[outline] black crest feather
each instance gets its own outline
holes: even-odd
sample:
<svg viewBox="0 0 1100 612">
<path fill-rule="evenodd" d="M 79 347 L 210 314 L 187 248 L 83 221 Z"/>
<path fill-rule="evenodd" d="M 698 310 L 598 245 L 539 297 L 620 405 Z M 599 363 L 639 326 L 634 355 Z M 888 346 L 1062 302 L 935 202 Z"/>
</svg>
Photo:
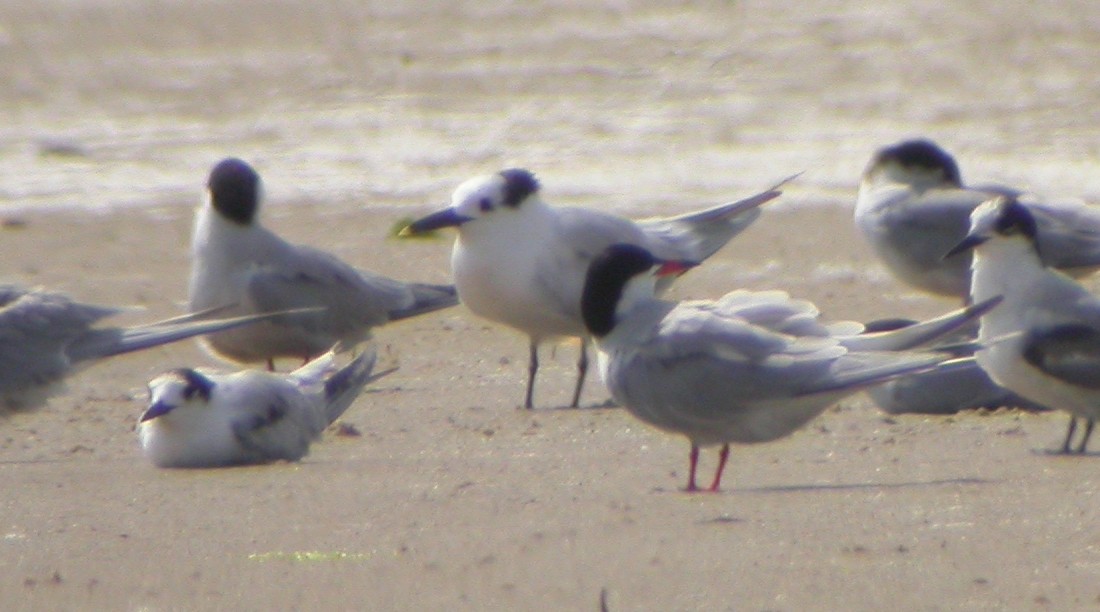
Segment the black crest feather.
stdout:
<svg viewBox="0 0 1100 612">
<path fill-rule="evenodd" d="M 1035 241 L 1038 233 L 1037 224 L 1033 215 L 1027 207 L 1022 204 L 1015 198 L 1005 198 L 1004 202 L 1001 207 L 1001 211 L 996 223 L 996 231 L 1002 234 L 1007 235 L 1019 233 Z"/>
<path fill-rule="evenodd" d="M 187 384 L 187 389 L 184 394 L 189 397 L 196 393 L 205 401 L 209 401 L 215 384 L 214 382 L 200 373 L 193 369 L 187 368 L 182 368 L 175 371 Z"/>
<path fill-rule="evenodd" d="M 258 211 L 261 179 L 258 174 L 248 163 L 236 158 L 227 158 L 218 163 L 211 171 L 207 185 L 211 195 L 212 206 L 225 217 L 239 224 L 247 225 L 252 223 Z"/>
<path fill-rule="evenodd" d="M 540 187 L 539 183 L 534 174 L 523 168 L 510 168 L 502 171 L 498 174 L 506 180 L 503 191 L 503 200 L 505 205 L 515 208 L 531 195 L 538 191 Z"/>
<path fill-rule="evenodd" d="M 905 141 L 881 150 L 878 155 L 880 161 L 894 160 L 903 166 L 939 169 L 944 173 L 945 179 L 957 186 L 961 186 L 961 174 L 958 166 L 953 157 L 932 141 L 925 139 L 914 139 Z"/>
</svg>

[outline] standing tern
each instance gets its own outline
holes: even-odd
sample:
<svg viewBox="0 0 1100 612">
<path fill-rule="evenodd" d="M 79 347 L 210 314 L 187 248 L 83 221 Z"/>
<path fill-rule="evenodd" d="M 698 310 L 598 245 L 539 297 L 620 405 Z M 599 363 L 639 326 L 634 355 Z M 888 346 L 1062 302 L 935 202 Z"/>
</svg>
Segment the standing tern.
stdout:
<svg viewBox="0 0 1100 612">
<path fill-rule="evenodd" d="M 875 154 L 863 174 L 855 210 L 856 225 L 879 258 L 899 280 L 924 291 L 946 296 L 965 298 L 969 295 L 970 256 L 943 259 L 943 254 L 963 239 L 967 232 L 971 212 L 983 202 L 997 195 L 1017 196 L 1031 211 L 1040 229 L 1040 251 L 1044 264 L 1078 275 L 1090 273 L 1100 266 L 1100 208 L 1079 202 L 1043 202 L 1004 186 L 964 186 L 958 165 L 951 155 L 930 140 L 919 139 L 905 141 L 881 149 Z"/>
<path fill-rule="evenodd" d="M 275 357 L 293 357 L 306 361 L 323 353 L 339 341 L 351 347 L 369 337 L 371 328 L 392 321 L 430 312 L 458 304 L 454 286 L 406 283 L 358 270 L 322 250 L 289 243 L 258 223 L 257 217 L 262 197 L 262 184 L 258 173 L 243 160 L 231 158 L 219 162 L 209 174 L 207 199 L 196 213 L 192 242 L 192 267 L 189 288 L 190 309 L 199 310 L 220 304 L 237 303 L 240 313 L 272 312 L 309 307 L 324 307 L 320 312 L 282 316 L 247 329 L 243 328 L 210 336 L 204 340 L 215 354 L 240 363 L 265 362 L 273 370 Z"/>
<path fill-rule="evenodd" d="M 404 232 L 412 234 L 453 226 L 459 231 L 452 251 L 452 269 L 460 300 L 476 315 L 517 329 L 529 337 L 529 367 L 524 406 L 532 409 L 540 343 L 558 337 L 575 337 L 581 340 L 577 380 L 570 407 L 578 406 L 588 366 L 588 336 L 580 314 L 580 299 L 586 271 L 593 257 L 613 243 L 636 243 L 665 258 L 703 262 L 759 217 L 759 206 L 781 195 L 778 186 L 739 201 L 684 215 L 635 221 L 592 209 L 551 206 L 542 200 L 539 182 L 529 170 L 515 168 L 467 180 L 455 190 L 449 207 L 411 223 Z M 660 285 L 666 289 L 672 279 Z"/>
<path fill-rule="evenodd" d="M 255 315 L 218 319 L 208 318 L 229 309 L 216 308 L 194 314 L 133 327 L 93 327 L 102 319 L 121 313 L 124 309 L 79 303 L 62 294 L 41 289 L 27 289 L 16 285 L 0 284 L 0 409 L 28 409 L 42 405 L 63 379 L 78 369 L 104 358 L 152 347 L 212 332 L 241 327 L 275 315 Z"/>
<path fill-rule="evenodd" d="M 1100 299 L 1069 277 L 1043 265 L 1043 229 L 1030 208 L 1012 197 L 997 197 L 979 206 L 972 214 L 969 233 L 949 254 L 973 252 L 971 298 L 980 300 L 992 295 L 1004 295 L 1003 305 L 981 317 L 977 361 L 996 383 L 1042 405 L 1070 412 L 1071 418 L 1061 453 L 1070 453 L 1078 418 L 1085 419 L 1086 427 L 1076 452 L 1084 453 L 1095 421 L 1100 415 Z"/>
<path fill-rule="evenodd" d="M 335 353 L 331 351 L 290 373 L 283 375 L 256 370 L 248 370 L 226 375 L 207 374 L 193 369 L 180 369 L 161 375 L 149 383 L 150 404 L 140 418 L 137 429 L 143 453 L 155 465 L 161 467 L 211 467 L 272 462 L 277 460 L 296 461 L 307 454 L 311 443 L 352 404 L 366 385 L 395 370 L 372 375 L 376 352 L 369 350 L 342 368 L 337 367 Z"/>
<path fill-rule="evenodd" d="M 613 397 L 638 418 L 661 429 L 688 436 L 691 446 L 687 491 L 697 491 L 695 475 L 700 446 L 721 445 L 719 463 L 710 490 L 718 490 L 730 443 L 769 442 L 792 432 L 844 397 L 892 378 L 933 367 L 952 358 L 951 354 L 909 351 L 971 321 L 996 304 L 996 298 L 926 322 L 886 332 L 865 333 L 862 325 L 854 322 L 820 323 L 818 309 L 809 301 L 793 300 L 783 291 L 734 291 L 715 301 L 668 302 L 654 297 L 659 276 L 682 272 L 683 263 L 665 261 L 634 245 L 613 245 L 593 261 L 584 286 L 582 310 L 586 326 L 596 340 L 601 374 Z"/>
</svg>

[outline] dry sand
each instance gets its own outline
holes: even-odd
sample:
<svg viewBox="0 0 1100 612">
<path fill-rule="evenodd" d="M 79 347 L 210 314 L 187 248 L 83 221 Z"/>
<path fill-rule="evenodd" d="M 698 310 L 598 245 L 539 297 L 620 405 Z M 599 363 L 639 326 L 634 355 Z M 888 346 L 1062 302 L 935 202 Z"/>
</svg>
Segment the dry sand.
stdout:
<svg viewBox="0 0 1100 612">
<path fill-rule="evenodd" d="M 118 321 L 135 323 L 178 313 L 185 291 L 191 209 L 210 164 L 222 155 L 246 155 L 269 177 L 268 225 L 296 240 L 325 246 L 352 263 L 400 278 L 446 282 L 450 241 L 385 240 L 388 226 L 441 200 L 463 178 L 518 162 L 540 171 L 551 199 L 645 214 L 733 199 L 794 171 L 809 170 L 783 200 L 827 206 L 771 206 L 759 223 L 678 286 L 676 297 L 714 297 L 735 287 L 782 288 L 818 303 L 829 317 L 928 316 L 952 306 L 905 290 L 886 275 L 856 235 L 849 219 L 858 173 L 874 147 L 917 132 L 942 139 L 964 159 L 965 174 L 1084 196 L 1098 194 L 1100 8 L 1093 2 L 976 2 L 965 12 L 924 3 L 799 2 L 605 3 L 320 3 L 309 13 L 292 3 L 215 0 L 204 2 L 0 2 L 0 113 L 1 276 L 63 290 L 82 300 L 147 307 Z M 363 436 L 326 436 L 301 463 L 202 471 L 157 470 L 140 459 L 132 426 L 144 405 L 144 383 L 165 368 L 213 363 L 191 342 L 119 358 L 82 372 L 47 408 L 0 422 L 0 599 L 5 609 L 410 609 L 595 610 L 603 596 L 610 610 L 1079 609 L 1100 606 L 1100 486 L 1095 457 L 1050 457 L 1041 452 L 1060 443 L 1067 417 L 1003 411 L 950 417 L 884 416 L 857 395 L 778 443 L 734 449 L 722 494 L 685 495 L 688 444 L 602 405 L 608 396 L 597 380 L 589 383 L 583 410 L 563 409 L 572 388 L 574 347 L 562 346 L 540 376 L 536 411 L 520 411 L 526 364 L 525 340 L 456 309 L 379 330 L 378 341 L 402 369 L 363 396 L 345 417 Z"/>
<path fill-rule="evenodd" d="M 620 409 L 594 408 L 607 398 L 600 383 L 588 385 L 584 410 L 563 409 L 571 389 L 573 346 L 562 346 L 540 379 L 537 411 L 519 410 L 525 369 L 523 339 L 456 309 L 381 330 L 377 338 L 402 368 L 358 401 L 344 418 L 363 433 L 361 437 L 326 436 L 301 463 L 204 471 L 158 470 L 140 459 L 132 426 L 143 407 L 145 380 L 170 367 L 210 362 L 191 342 L 117 359 L 82 372 L 46 410 L 9 418 L 0 439 L 0 479 L 3 483 L 0 595 L 7 605 L 28 608 L 595 609 L 604 589 L 612 610 L 733 609 L 1083 608 L 1099 601 L 1095 459 L 1043 456 L 1061 438 L 1066 418 L 1006 411 L 941 418 L 915 416 L 885 417 L 859 395 L 790 437 L 772 444 L 735 448 L 722 494 L 684 495 L 687 441 L 649 429 Z M 9 265 L 28 281 L 63 288 L 84 299 L 147 305 L 148 312 L 124 317 L 136 321 L 173 314 L 183 286 L 190 212 L 185 206 L 87 217 L 73 214 L 26 214 L 26 227 L 2 231 Z M 867 284 L 859 272 L 869 263 L 844 210 L 771 212 L 708 265 L 687 276 L 676 292 L 681 297 L 715 296 L 731 286 L 782 287 L 817 301 L 829 316 L 865 317 L 889 313 L 930 314 L 947 305 L 896 293 L 889 279 Z M 346 259 L 403 277 L 443 280 L 449 243 L 384 240 L 376 232 L 395 218 L 350 206 L 300 209 L 271 223 L 294 239 L 329 242 Z M 784 234 L 793 223 L 822 229 L 788 254 Z M 36 255 L 51 252 L 48 267 Z"/>
</svg>

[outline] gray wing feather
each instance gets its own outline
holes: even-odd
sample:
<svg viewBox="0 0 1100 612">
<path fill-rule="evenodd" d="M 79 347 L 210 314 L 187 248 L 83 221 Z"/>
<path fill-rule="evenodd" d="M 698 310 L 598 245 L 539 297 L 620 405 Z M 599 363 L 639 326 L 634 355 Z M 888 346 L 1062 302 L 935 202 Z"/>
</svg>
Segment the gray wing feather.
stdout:
<svg viewBox="0 0 1100 612">
<path fill-rule="evenodd" d="M 758 207 L 782 194 L 778 187 L 795 177 L 790 177 L 773 188 L 738 201 L 717 206 L 704 210 L 672 217 L 640 220 L 636 222 L 648 238 L 648 248 L 659 256 L 701 262 L 719 250 L 735 236 L 749 227 L 761 215 Z"/>
<path fill-rule="evenodd" d="M 1035 218 L 1038 225 L 1038 249 L 1044 264 L 1060 269 L 1089 268 L 1100 266 L 1100 207 L 1081 203 L 1073 204 L 1053 205 L 1023 200 Z"/>
<path fill-rule="evenodd" d="M 277 324 L 305 329 L 311 332 L 328 334 L 340 338 L 354 336 L 353 341 L 366 336 L 366 329 L 389 322 L 390 312 L 412 307 L 416 301 L 408 285 L 382 276 L 359 271 L 326 252 L 303 246 L 296 246 L 292 255 L 279 265 L 258 265 L 251 271 L 248 287 L 248 298 L 259 312 L 269 312 L 319 306 L 328 309 L 321 313 L 289 315 L 277 320 Z"/>
<path fill-rule="evenodd" d="M 13 285 L 0 286 L 0 392 L 9 393 L 22 391 L 27 388 L 52 382 L 64 376 L 71 366 L 70 360 L 65 351 L 70 343 L 88 333 L 90 326 L 102 319 L 122 311 L 118 309 L 78 303 L 61 294 L 38 290 L 26 290 Z"/>
<path fill-rule="evenodd" d="M 179 317 L 162 322 L 127 328 L 114 328 L 90 329 L 72 340 L 64 351 L 72 363 L 127 353 L 210 333 L 226 330 L 281 316 L 296 316 L 277 313 L 264 313 L 207 321 L 177 322 L 187 318 Z"/>
<path fill-rule="evenodd" d="M 300 459 L 308 452 L 309 444 L 317 435 L 308 425 L 295 418 L 295 409 L 285 397 L 276 392 L 271 394 L 265 401 L 256 403 L 256 408 L 238 417 L 232 425 L 234 435 L 245 455 L 245 462 L 256 462 L 280 460 L 294 461 Z"/>
<path fill-rule="evenodd" d="M 1049 375 L 1069 384 L 1095 390 L 1100 389 L 1100 329 L 1082 324 L 1066 324 L 1032 331 L 1025 338 L 1023 345 L 1023 357 L 1028 363 Z"/>
</svg>

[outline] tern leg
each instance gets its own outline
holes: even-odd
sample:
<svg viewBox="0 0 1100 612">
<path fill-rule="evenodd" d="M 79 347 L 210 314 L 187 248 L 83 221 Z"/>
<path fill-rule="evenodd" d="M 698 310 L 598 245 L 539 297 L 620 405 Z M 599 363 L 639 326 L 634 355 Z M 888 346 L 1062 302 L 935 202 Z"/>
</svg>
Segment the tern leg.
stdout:
<svg viewBox="0 0 1100 612">
<path fill-rule="evenodd" d="M 1088 440 L 1091 435 L 1093 428 L 1095 424 L 1095 420 L 1089 417 L 1086 421 L 1085 429 L 1082 440 L 1076 450 L 1077 454 L 1085 454 Z"/>
<path fill-rule="evenodd" d="M 712 485 L 709 490 L 712 492 L 717 492 L 719 488 L 721 477 L 729 455 L 730 447 L 728 443 L 722 446 L 719 456 L 719 462 Z"/>
<path fill-rule="evenodd" d="M 589 339 L 581 337 L 580 352 L 577 365 L 578 376 L 571 405 L 570 407 L 575 408 L 579 407 L 579 402 L 589 365 L 588 350 Z"/>
<path fill-rule="evenodd" d="M 535 380 L 539 365 L 538 360 L 538 341 L 532 340 L 529 347 L 529 372 L 524 407 L 527 409 L 533 409 L 533 393 Z"/>
<path fill-rule="evenodd" d="M 1061 451 L 1062 454 L 1071 454 L 1071 441 L 1076 429 L 1077 419 L 1075 416 L 1071 415 L 1066 437 L 1063 445 Z"/>
<path fill-rule="evenodd" d="M 275 367 L 273 358 L 268 358 L 267 361 L 267 368 L 269 372 L 273 372 L 275 371 Z"/>
<path fill-rule="evenodd" d="M 690 492 L 694 492 L 699 490 L 696 484 L 696 471 L 699 455 L 699 447 L 692 442 L 689 457 L 689 479 L 685 491 Z"/>
</svg>

